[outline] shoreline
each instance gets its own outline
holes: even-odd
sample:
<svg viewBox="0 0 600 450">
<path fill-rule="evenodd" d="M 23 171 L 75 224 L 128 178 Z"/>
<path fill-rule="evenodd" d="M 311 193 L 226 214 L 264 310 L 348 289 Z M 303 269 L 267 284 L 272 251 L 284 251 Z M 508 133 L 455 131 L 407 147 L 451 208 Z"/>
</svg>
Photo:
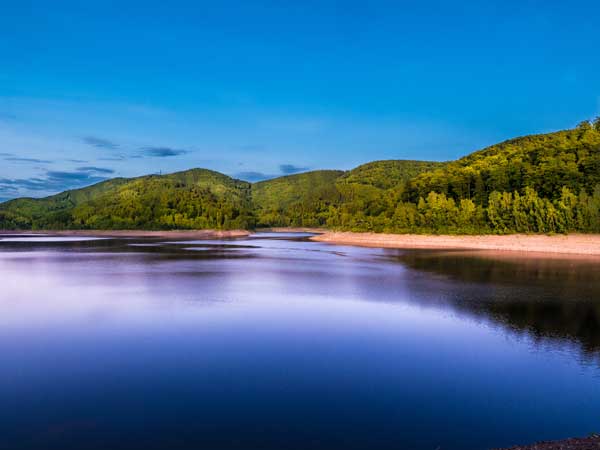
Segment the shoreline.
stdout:
<svg viewBox="0 0 600 450">
<path fill-rule="evenodd" d="M 395 234 L 364 232 L 337 232 L 319 228 L 299 227 L 272 227 L 254 231 L 240 230 L 169 230 L 157 231 L 133 230 L 0 230 L 0 235 L 86 236 L 124 238 L 149 238 L 206 239 L 223 239 L 247 237 L 256 232 L 272 232 L 279 233 L 302 232 L 315 234 L 309 240 L 336 245 L 346 245 L 379 248 L 390 248 L 412 250 L 422 249 L 437 250 L 467 250 L 503 252 L 507 255 L 525 254 L 551 257 L 574 256 L 600 257 L 600 234 L 538 235 L 513 234 L 509 235 L 441 235 Z"/>
<path fill-rule="evenodd" d="M 383 248 L 447 250 L 485 250 L 542 254 L 600 256 L 600 234 L 536 235 L 513 234 L 509 235 L 430 235 L 339 232 L 324 232 L 309 239 L 314 241 L 333 244 Z"/>
<path fill-rule="evenodd" d="M 166 238 L 189 239 L 216 239 L 245 237 L 251 234 L 249 231 L 243 230 L 179 230 L 157 231 L 133 230 L 59 230 L 55 231 L 51 230 L 33 230 L 22 231 L 0 230 L 0 235 L 38 235 L 61 236 L 78 236 L 128 238 Z"/>
</svg>

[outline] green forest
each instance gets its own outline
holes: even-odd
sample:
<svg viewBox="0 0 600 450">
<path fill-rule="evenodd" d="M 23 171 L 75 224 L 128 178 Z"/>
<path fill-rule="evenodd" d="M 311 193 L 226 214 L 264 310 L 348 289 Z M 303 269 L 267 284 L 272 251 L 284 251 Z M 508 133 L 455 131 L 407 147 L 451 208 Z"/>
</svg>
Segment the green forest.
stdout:
<svg viewBox="0 0 600 450">
<path fill-rule="evenodd" d="M 370 162 L 349 171 L 323 170 L 290 175 L 253 184 L 205 169 L 195 169 L 168 175 L 154 175 L 130 179 L 118 178 L 81 189 L 68 191 L 42 199 L 21 198 L 0 204 L 0 229 L 149 229 L 253 229 L 259 227 L 321 227 L 337 230 L 412 233 L 482 234 L 600 232 L 600 118 L 592 122 L 585 121 L 573 129 L 512 139 L 475 152 L 455 161 L 438 162 L 395 160 Z"/>
</svg>

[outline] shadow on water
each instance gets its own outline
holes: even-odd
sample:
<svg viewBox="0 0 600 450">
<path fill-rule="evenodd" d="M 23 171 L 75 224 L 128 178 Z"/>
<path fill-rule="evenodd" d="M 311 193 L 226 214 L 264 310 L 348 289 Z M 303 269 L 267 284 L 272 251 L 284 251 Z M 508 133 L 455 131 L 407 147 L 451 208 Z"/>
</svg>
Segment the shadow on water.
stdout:
<svg viewBox="0 0 600 450">
<path fill-rule="evenodd" d="M 527 256 L 516 253 L 477 251 L 393 250 L 361 249 L 352 255 L 353 263 L 365 262 L 380 270 L 381 262 L 399 264 L 411 270 L 399 279 L 396 272 L 378 274 L 381 282 L 391 287 L 400 283 L 415 296 L 402 298 L 428 307 L 452 309 L 475 318 L 488 320 L 516 333 L 529 335 L 535 342 L 543 343 L 549 339 L 575 343 L 587 358 L 600 361 L 600 260 L 584 257 L 564 257 L 548 255 Z M 69 253 L 71 262 L 88 259 L 91 254 L 115 258 L 125 255 L 142 258 L 150 262 L 163 262 L 187 260 L 249 260 L 262 258 L 260 249 L 269 248 L 268 259 L 284 259 L 292 257 L 298 262 L 303 254 L 315 253 L 315 263 L 321 255 L 346 256 L 343 247 L 327 246 L 306 242 L 309 234 L 262 234 L 248 238 L 207 241 L 168 241 L 150 238 L 132 239 L 103 239 L 86 241 L 26 242 L 2 242 L 0 253 L 56 252 L 57 259 Z M 312 275 L 323 287 L 329 274 L 321 274 L 316 266 Z M 280 266 L 277 270 L 284 272 L 290 270 L 288 266 Z M 396 301 L 391 293 L 384 301 Z M 372 301 L 376 298 L 362 297 Z M 356 276 L 365 276 L 357 271 Z M 305 267 L 302 274 L 310 270 Z"/>
<path fill-rule="evenodd" d="M 583 258 L 531 258 L 515 254 L 456 251 L 407 251 L 338 246 L 306 241 L 308 235 L 261 234 L 242 239 L 204 241 L 198 240 L 132 239 L 0 241 L 0 276 L 3 280 L 0 351 L 3 365 L 0 374 L 0 449 L 81 448 L 340 449 L 389 448 L 475 450 L 595 432 L 600 398 L 596 395 L 600 348 L 600 303 L 599 262 Z M 524 339 L 505 339 L 514 332 Z"/>
<path fill-rule="evenodd" d="M 449 304 L 457 311 L 479 318 L 484 318 L 518 333 L 525 333 L 540 343 L 550 340 L 568 341 L 577 345 L 585 357 L 600 362 L 600 261 L 588 258 L 540 256 L 527 256 L 497 252 L 457 251 L 389 251 L 386 257 L 400 262 L 415 271 L 433 274 L 443 284 L 444 294 L 441 301 Z"/>
</svg>

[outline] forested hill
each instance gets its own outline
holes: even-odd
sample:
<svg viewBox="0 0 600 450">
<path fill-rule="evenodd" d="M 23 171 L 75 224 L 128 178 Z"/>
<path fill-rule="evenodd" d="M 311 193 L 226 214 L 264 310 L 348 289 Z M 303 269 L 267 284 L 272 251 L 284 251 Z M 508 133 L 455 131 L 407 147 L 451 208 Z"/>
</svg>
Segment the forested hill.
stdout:
<svg viewBox="0 0 600 450">
<path fill-rule="evenodd" d="M 600 118 L 593 123 L 584 122 L 574 129 L 513 139 L 475 152 L 459 160 L 446 163 L 396 160 L 371 162 L 349 171 L 315 171 L 282 177 L 253 184 L 205 169 L 196 169 L 163 176 L 155 175 L 129 179 L 116 179 L 42 199 L 18 199 L 0 204 L 0 229 L 214 229 L 253 228 L 260 226 L 306 226 L 359 231 L 437 233 L 600 232 Z"/>
<path fill-rule="evenodd" d="M 209 229 L 237 229 L 254 227 L 253 213 L 250 201 L 250 183 L 233 179 L 220 173 L 204 169 L 193 169 L 187 171 L 166 175 L 153 175 L 130 179 L 114 179 L 81 189 L 69 191 L 42 199 L 19 199 L 0 204 L 0 229 Z"/>
<path fill-rule="evenodd" d="M 325 225 L 329 216 L 329 206 L 339 202 L 339 193 L 336 188 L 336 180 L 343 175 L 344 171 L 324 170 L 291 175 L 256 183 L 252 187 L 252 196 L 258 227 L 264 227 L 307 226 L 312 227 Z"/>
<path fill-rule="evenodd" d="M 258 226 L 267 226 L 338 227 L 342 225 L 338 218 L 350 215 L 356 218 L 353 226 L 360 223 L 362 215 L 377 216 L 386 209 L 393 209 L 394 204 L 402 197 L 406 183 L 418 174 L 443 166 L 443 163 L 433 162 L 401 160 L 389 160 L 367 163 L 347 172 L 337 171 L 317 171 L 297 174 L 257 183 L 251 188 Z"/>
<path fill-rule="evenodd" d="M 493 191 L 506 192 L 520 191 L 526 187 L 532 187 L 540 196 L 552 199 L 560 197 L 562 188 L 566 187 L 576 193 L 582 189 L 591 192 L 600 181 L 600 124 L 594 126 L 587 122 L 582 122 L 577 128 L 553 133 L 529 136 L 512 139 L 473 153 L 436 170 L 416 176 L 410 183 L 410 199 L 415 201 L 432 191 L 443 192 L 456 199 L 470 198 L 480 203 L 485 203 L 487 198 Z"/>
</svg>

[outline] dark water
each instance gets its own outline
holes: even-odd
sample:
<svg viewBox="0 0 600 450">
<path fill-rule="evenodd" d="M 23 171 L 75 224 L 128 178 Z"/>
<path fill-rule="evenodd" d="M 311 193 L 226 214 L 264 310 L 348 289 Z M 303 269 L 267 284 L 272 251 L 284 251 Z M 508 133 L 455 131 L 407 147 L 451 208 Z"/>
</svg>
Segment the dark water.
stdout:
<svg viewBox="0 0 600 450">
<path fill-rule="evenodd" d="M 18 449 L 479 449 L 600 432 L 600 264 L 583 259 L 531 259 L 482 253 L 384 250 L 332 246 L 307 241 L 303 235 L 259 235 L 244 240 L 173 243 L 151 240 L 46 241 L 32 238 L 0 240 L 0 449 Z"/>
</svg>

